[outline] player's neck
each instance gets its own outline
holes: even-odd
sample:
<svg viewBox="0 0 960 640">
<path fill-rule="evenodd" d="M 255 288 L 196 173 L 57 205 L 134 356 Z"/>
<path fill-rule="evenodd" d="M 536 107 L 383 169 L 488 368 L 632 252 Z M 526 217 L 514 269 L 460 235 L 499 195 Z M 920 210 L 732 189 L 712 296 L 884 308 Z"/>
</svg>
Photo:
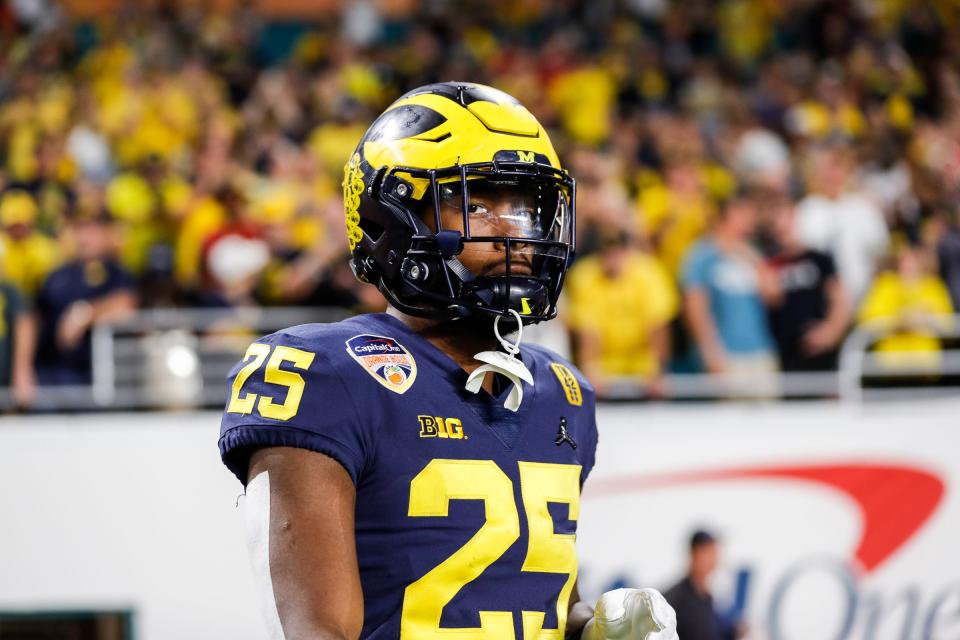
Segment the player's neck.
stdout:
<svg viewBox="0 0 960 640">
<path fill-rule="evenodd" d="M 497 350 L 497 343 L 492 330 L 492 324 L 489 331 L 478 330 L 478 325 L 465 322 L 436 320 L 411 316 L 388 305 L 387 313 L 400 320 L 448 356 L 469 374 L 482 364 L 473 357 L 478 352 L 488 350 Z M 492 392 L 493 386 L 492 376 L 488 376 L 483 385 L 488 392 Z"/>
</svg>

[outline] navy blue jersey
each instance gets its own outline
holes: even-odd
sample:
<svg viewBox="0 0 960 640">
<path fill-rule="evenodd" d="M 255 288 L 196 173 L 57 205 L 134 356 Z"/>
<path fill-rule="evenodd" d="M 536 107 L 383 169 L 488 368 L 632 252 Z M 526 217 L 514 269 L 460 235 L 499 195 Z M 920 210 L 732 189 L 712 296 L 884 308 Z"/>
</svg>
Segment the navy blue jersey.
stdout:
<svg viewBox="0 0 960 640">
<path fill-rule="evenodd" d="M 250 452 L 264 446 L 293 446 L 321 452 L 340 462 L 356 485 L 356 539 L 365 615 L 362 639 L 417 639 L 435 636 L 439 630 L 476 630 L 463 638 L 517 639 L 562 638 L 569 597 L 576 578 L 575 536 L 581 486 L 593 465 L 597 440 L 594 393 L 574 367 L 541 347 L 523 345 L 521 355 L 536 383 L 525 387 L 523 402 L 517 414 L 502 408 L 502 397 L 465 392 L 466 374 L 454 361 L 400 321 L 385 314 L 358 316 L 336 324 L 303 325 L 267 336 L 254 343 L 230 375 L 231 398 L 222 421 L 220 449 L 225 464 L 245 483 Z"/>
</svg>

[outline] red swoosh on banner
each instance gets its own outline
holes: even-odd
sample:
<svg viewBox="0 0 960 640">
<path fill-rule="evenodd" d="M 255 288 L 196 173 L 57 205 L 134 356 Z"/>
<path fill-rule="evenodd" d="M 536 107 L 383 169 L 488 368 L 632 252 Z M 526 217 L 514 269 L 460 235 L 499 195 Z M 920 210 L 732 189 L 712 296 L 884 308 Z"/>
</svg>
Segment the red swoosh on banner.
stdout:
<svg viewBox="0 0 960 640">
<path fill-rule="evenodd" d="M 755 467 L 631 476 L 599 480 L 588 485 L 587 496 L 594 497 L 614 495 L 647 489 L 693 483 L 756 478 L 797 480 L 817 483 L 843 493 L 858 506 L 863 518 L 862 535 L 854 555 L 865 572 L 870 572 L 893 554 L 915 534 L 934 513 L 944 494 L 944 482 L 934 474 L 922 469 L 899 465 L 849 463 L 828 465 Z"/>
</svg>

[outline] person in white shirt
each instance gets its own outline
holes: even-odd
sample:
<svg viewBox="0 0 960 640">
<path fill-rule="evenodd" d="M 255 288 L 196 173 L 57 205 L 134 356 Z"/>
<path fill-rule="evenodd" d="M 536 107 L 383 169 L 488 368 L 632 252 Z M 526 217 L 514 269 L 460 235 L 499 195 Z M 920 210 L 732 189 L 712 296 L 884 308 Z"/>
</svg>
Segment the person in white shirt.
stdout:
<svg viewBox="0 0 960 640">
<path fill-rule="evenodd" d="M 872 279 L 879 259 L 887 253 L 889 244 L 889 232 L 882 211 L 868 198 L 852 188 L 853 164 L 850 150 L 844 147 L 831 146 L 812 149 L 807 158 L 806 176 L 808 195 L 797 204 L 796 231 L 802 243 L 812 249 L 831 254 L 836 262 L 839 278 L 854 300 L 861 299 Z"/>
</svg>

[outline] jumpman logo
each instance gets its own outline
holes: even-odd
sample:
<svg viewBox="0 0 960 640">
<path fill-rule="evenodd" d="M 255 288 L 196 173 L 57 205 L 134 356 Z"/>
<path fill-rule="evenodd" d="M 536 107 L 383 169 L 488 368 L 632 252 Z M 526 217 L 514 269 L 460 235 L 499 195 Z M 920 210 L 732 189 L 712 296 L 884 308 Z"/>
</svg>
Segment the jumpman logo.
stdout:
<svg viewBox="0 0 960 640">
<path fill-rule="evenodd" d="M 554 441 L 554 445 L 560 446 L 565 442 L 569 444 L 574 450 L 577 448 L 577 444 L 569 434 L 566 427 L 567 421 L 565 417 L 561 417 L 557 435 Z"/>
</svg>

